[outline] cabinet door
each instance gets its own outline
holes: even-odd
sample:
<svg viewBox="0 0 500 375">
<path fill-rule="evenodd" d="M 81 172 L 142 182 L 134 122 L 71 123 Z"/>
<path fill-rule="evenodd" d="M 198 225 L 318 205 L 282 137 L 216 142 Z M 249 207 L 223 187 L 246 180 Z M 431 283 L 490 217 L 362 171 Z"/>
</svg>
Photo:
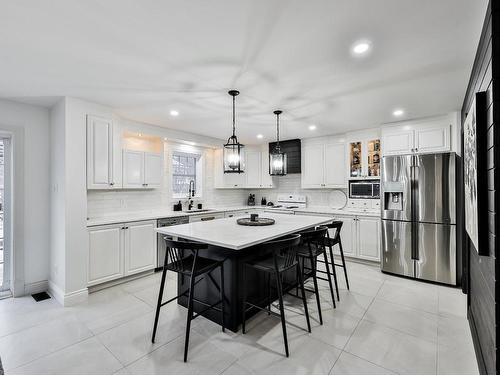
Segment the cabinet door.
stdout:
<svg viewBox="0 0 500 375">
<path fill-rule="evenodd" d="M 343 217 L 338 217 L 337 219 L 342 221 L 343 223 L 340 234 L 343 248 L 344 255 L 353 257 L 356 256 L 356 218 L 351 216 L 347 216 Z M 339 255 L 339 249 L 337 245 L 335 248 L 335 253 Z"/>
<path fill-rule="evenodd" d="M 357 223 L 358 225 L 357 231 L 358 235 L 358 257 L 365 259 L 380 262 L 380 218 L 358 217 Z"/>
<path fill-rule="evenodd" d="M 324 176 L 324 147 L 321 143 L 317 145 L 308 145 L 303 147 L 302 151 L 303 155 L 302 170 L 302 188 L 321 188 L 325 187 Z"/>
<path fill-rule="evenodd" d="M 114 187 L 113 174 L 113 125 L 111 120 L 95 116 L 88 115 L 87 118 L 87 189 L 111 189 Z"/>
<path fill-rule="evenodd" d="M 261 162 L 261 154 L 260 150 L 247 150 L 246 155 L 245 153 L 246 159 L 246 170 L 245 168 L 246 182 L 245 187 L 250 188 L 261 188 L 261 176 L 262 175 L 261 170 L 262 165 Z"/>
<path fill-rule="evenodd" d="M 225 173 L 223 174 L 224 186 L 227 188 L 241 188 L 245 187 L 246 183 L 246 172 L 247 174 L 246 170 L 244 173 Z"/>
<path fill-rule="evenodd" d="M 147 188 L 158 188 L 161 186 L 163 173 L 162 172 L 163 167 L 162 158 L 161 154 L 149 153 L 145 153 L 144 158 L 144 182 Z"/>
<path fill-rule="evenodd" d="M 393 132 L 388 131 L 384 133 L 382 137 L 382 151 L 384 155 L 388 155 L 407 154 L 412 152 L 414 147 L 414 130 L 397 130 Z"/>
<path fill-rule="evenodd" d="M 420 153 L 433 152 L 442 152 L 451 150 L 450 133 L 450 126 L 447 125 L 442 127 L 424 128 L 420 128 L 415 130 L 415 151 Z"/>
<path fill-rule="evenodd" d="M 347 175 L 346 171 L 345 152 L 345 144 L 327 144 L 324 149 L 325 179 L 325 183 L 327 187 L 336 188 L 345 188 L 347 184 L 346 179 Z"/>
<path fill-rule="evenodd" d="M 193 215 L 189 217 L 189 222 L 198 222 L 215 220 L 217 219 L 224 218 L 224 213 L 215 213 L 213 214 Z"/>
<path fill-rule="evenodd" d="M 269 173 L 269 151 L 267 143 L 266 145 L 262 147 L 261 158 L 261 187 L 264 188 L 272 188 L 274 187 L 274 183 L 273 178 Z"/>
<path fill-rule="evenodd" d="M 89 230 L 89 243 L 88 266 L 88 286 L 93 285 L 109 281 L 123 276 L 123 246 L 122 225 L 112 225 L 114 226 L 97 227 Z"/>
<path fill-rule="evenodd" d="M 221 149 L 217 149 L 213 151 L 213 173 L 214 175 L 213 179 L 214 183 L 214 188 L 224 188 L 224 176 L 223 172 L 222 155 L 222 151 Z"/>
<path fill-rule="evenodd" d="M 144 188 L 144 153 L 136 151 L 124 150 L 123 153 L 123 188 Z"/>
<path fill-rule="evenodd" d="M 156 268 L 157 235 L 155 231 L 156 225 L 156 221 L 148 221 L 130 224 L 126 224 L 125 239 L 124 264 L 125 262 L 125 275 L 129 275 Z"/>
</svg>

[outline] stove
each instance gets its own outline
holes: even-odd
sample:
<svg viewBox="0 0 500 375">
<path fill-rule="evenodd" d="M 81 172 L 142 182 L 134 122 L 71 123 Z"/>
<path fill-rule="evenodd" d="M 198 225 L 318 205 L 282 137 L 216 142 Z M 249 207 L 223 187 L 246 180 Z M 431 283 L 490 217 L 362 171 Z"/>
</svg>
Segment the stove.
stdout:
<svg viewBox="0 0 500 375">
<path fill-rule="evenodd" d="M 287 194 L 277 195 L 277 200 L 275 205 L 267 207 L 264 211 L 278 213 L 293 214 L 295 209 L 305 208 L 307 206 L 306 201 L 306 196 L 302 195 Z"/>
</svg>

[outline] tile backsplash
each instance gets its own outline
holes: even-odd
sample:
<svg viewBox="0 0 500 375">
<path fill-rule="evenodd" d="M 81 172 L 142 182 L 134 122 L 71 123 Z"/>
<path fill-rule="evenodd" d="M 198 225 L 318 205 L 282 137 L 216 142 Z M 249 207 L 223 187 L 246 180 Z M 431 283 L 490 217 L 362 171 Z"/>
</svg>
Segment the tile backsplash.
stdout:
<svg viewBox="0 0 500 375">
<path fill-rule="evenodd" d="M 263 196 L 269 201 L 276 202 L 277 194 L 297 194 L 306 195 L 308 206 L 342 207 L 345 203 L 345 190 L 337 190 L 327 189 L 323 190 L 301 189 L 301 174 L 294 174 L 275 178 L 275 188 L 271 189 L 214 189 L 214 178 L 213 173 L 214 153 L 212 149 L 201 149 L 204 165 L 202 192 L 202 199 L 195 200 L 195 204 L 200 203 L 207 207 L 226 206 L 237 206 L 246 205 L 248 194 L 252 193 L 256 194 L 256 204 L 259 205 Z M 172 209 L 173 204 L 177 202 L 179 198 L 172 198 L 170 174 L 170 163 L 166 162 L 165 164 L 163 187 L 159 189 L 143 190 L 88 190 L 87 195 L 87 205 L 88 217 L 97 217 L 128 212 L 164 209 Z M 171 160 L 171 145 L 165 142 L 164 153 L 165 160 Z"/>
</svg>

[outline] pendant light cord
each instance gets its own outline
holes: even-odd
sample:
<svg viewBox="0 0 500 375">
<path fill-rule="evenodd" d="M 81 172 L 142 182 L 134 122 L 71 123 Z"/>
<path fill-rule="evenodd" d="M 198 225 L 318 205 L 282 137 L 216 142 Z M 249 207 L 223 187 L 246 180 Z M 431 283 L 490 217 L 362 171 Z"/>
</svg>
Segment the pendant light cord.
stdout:
<svg viewBox="0 0 500 375">
<path fill-rule="evenodd" d="M 235 136 L 235 96 L 233 96 L 233 121 L 232 119 L 233 123 L 233 139 Z"/>
</svg>

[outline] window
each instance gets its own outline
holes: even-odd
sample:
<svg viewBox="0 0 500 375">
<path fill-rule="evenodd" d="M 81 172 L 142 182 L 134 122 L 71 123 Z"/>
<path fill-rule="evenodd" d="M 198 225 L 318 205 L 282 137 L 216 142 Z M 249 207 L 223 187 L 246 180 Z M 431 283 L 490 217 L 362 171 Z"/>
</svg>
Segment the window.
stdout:
<svg viewBox="0 0 500 375">
<path fill-rule="evenodd" d="M 190 181 L 194 181 L 196 196 L 200 196 L 198 189 L 201 185 L 200 161 L 200 155 L 196 154 L 183 153 L 179 152 L 174 152 L 172 156 L 172 192 L 174 197 L 187 197 L 189 190 Z"/>
</svg>

